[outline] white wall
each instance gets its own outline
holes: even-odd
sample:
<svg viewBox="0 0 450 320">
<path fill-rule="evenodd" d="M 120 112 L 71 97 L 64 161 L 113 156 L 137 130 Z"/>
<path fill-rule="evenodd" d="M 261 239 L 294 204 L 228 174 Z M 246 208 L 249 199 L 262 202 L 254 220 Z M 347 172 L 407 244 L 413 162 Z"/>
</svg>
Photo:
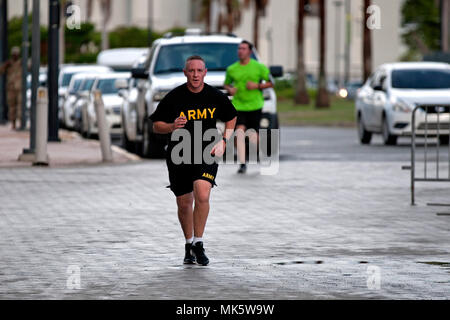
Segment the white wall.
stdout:
<svg viewBox="0 0 450 320">
<path fill-rule="evenodd" d="M 296 54 L 297 0 L 270 0 L 265 16 L 260 19 L 259 53 L 263 62 L 270 65 L 279 64 L 284 66 L 285 70 L 292 71 L 296 69 Z M 113 9 L 111 18 L 108 24 L 110 30 L 122 25 L 136 25 L 142 27 L 148 27 L 148 3 L 153 2 L 152 28 L 157 31 L 164 31 L 175 26 L 190 27 L 203 27 L 203 24 L 191 22 L 191 0 L 112 0 Z M 381 9 L 381 30 L 373 30 L 373 68 L 383 63 L 396 61 L 405 49 L 401 42 L 400 31 L 401 16 L 400 9 L 404 0 L 373 0 L 373 4 L 378 5 Z M 335 41 L 336 33 L 339 29 L 341 36 L 340 55 L 340 72 L 344 73 L 345 14 L 343 5 L 341 9 L 341 21 L 340 28 L 336 28 L 336 8 L 334 4 L 335 0 L 326 0 L 327 8 L 326 16 L 327 20 L 327 55 L 326 59 L 328 76 L 334 77 L 335 71 L 336 48 Z M 351 32 L 351 74 L 355 77 L 360 77 L 362 66 L 362 24 L 363 14 L 362 10 L 363 0 L 351 0 L 352 23 Z M 305 51 L 306 67 L 308 72 L 317 73 L 319 57 L 319 28 L 318 17 L 307 17 L 305 21 Z M 239 36 L 252 41 L 253 37 L 253 7 L 243 11 L 241 25 L 233 31 Z M 9 17 L 22 14 L 22 0 L 9 0 Z M 94 1 L 92 20 L 100 28 L 102 17 L 98 1 Z M 48 24 L 48 0 L 41 0 L 41 24 Z M 87 0 L 74 0 L 81 8 L 82 21 L 86 21 L 86 6 Z M 29 0 L 30 11 L 32 0 Z"/>
</svg>

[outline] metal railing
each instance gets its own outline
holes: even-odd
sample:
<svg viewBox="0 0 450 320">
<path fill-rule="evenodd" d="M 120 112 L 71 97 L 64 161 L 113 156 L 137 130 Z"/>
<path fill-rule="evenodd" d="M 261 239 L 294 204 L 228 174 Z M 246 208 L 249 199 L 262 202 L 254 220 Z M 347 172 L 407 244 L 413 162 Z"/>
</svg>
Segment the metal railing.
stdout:
<svg viewBox="0 0 450 320">
<path fill-rule="evenodd" d="M 448 143 L 450 130 L 450 106 L 421 105 L 416 107 L 412 113 L 412 118 L 411 163 L 411 204 L 415 206 L 415 182 L 450 182 L 450 144 Z M 417 142 L 418 130 L 421 130 L 420 134 L 424 139 L 423 145 L 424 149 L 423 172 L 423 176 L 418 177 L 417 154 Z M 448 147 L 448 155 L 446 161 L 442 160 L 441 145 L 444 140 Z M 418 109 L 425 113 L 425 120 L 417 124 L 417 115 Z M 429 165 L 434 162 L 435 167 L 435 173 L 430 174 Z M 429 203 L 428 205 L 441 206 L 450 206 L 450 204 Z M 444 175 L 441 174 L 442 169 L 445 169 L 445 165 L 448 165 L 448 173 Z M 438 141 L 434 144 L 429 141 L 434 138 Z"/>
</svg>

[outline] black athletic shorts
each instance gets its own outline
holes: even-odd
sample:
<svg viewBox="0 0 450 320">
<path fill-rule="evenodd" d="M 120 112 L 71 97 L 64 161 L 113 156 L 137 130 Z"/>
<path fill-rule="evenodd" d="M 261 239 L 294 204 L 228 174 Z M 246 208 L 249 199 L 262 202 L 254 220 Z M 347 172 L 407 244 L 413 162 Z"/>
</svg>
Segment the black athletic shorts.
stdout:
<svg viewBox="0 0 450 320">
<path fill-rule="evenodd" d="M 236 126 L 241 125 L 245 125 L 247 130 L 251 128 L 256 130 L 257 131 L 259 130 L 262 111 L 262 109 L 258 109 L 260 110 L 250 111 L 237 111 L 237 119 Z"/>
<path fill-rule="evenodd" d="M 169 174 L 170 185 L 166 188 L 170 188 L 176 197 L 192 192 L 193 188 L 194 181 L 200 179 L 205 180 L 211 183 L 213 188 L 216 185 L 215 180 L 218 169 L 218 164 L 214 163 L 210 165 L 206 164 L 184 164 L 176 165 L 169 161 L 167 161 L 167 165 Z"/>
</svg>

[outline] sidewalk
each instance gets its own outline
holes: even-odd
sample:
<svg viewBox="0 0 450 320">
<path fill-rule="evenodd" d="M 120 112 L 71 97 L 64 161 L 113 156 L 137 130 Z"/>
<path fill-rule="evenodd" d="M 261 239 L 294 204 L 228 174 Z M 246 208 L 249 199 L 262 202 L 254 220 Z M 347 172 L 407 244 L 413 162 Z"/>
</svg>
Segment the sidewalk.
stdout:
<svg viewBox="0 0 450 320">
<path fill-rule="evenodd" d="M 103 163 L 101 154 L 100 143 L 98 140 L 83 139 L 78 133 L 60 129 L 59 134 L 60 142 L 48 142 L 49 167 L 60 167 L 82 165 L 93 165 Z M 30 142 L 29 131 L 18 131 L 12 130 L 10 124 L 6 125 L 0 125 L 0 167 L 31 167 L 32 163 L 18 160 L 24 149 L 29 148 Z M 116 146 L 112 146 L 113 156 L 113 163 L 125 163 L 138 161 L 142 160 L 138 156 L 130 153 Z"/>
</svg>

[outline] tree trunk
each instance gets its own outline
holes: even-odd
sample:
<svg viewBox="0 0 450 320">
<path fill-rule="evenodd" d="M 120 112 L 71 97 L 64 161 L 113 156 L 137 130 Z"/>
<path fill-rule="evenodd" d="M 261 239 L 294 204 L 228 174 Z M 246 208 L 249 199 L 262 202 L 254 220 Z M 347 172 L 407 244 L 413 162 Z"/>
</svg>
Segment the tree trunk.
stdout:
<svg viewBox="0 0 450 320">
<path fill-rule="evenodd" d="M 325 54 L 326 52 L 326 24 L 325 19 L 326 15 L 325 8 L 325 0 L 319 0 L 319 8 L 320 30 L 320 60 L 318 88 L 316 103 L 317 108 L 329 108 L 329 98 L 327 89 L 326 68 Z"/>
<path fill-rule="evenodd" d="M 226 4 L 227 20 L 226 25 L 227 23 L 227 31 L 230 33 L 232 33 L 233 29 L 233 5 L 232 1 L 234 0 L 226 0 Z"/>
<path fill-rule="evenodd" d="M 253 44 L 255 48 L 258 48 L 259 30 L 259 8 L 258 1 L 255 1 L 255 9 L 254 13 L 253 30 L 254 28 L 253 37 Z"/>
<path fill-rule="evenodd" d="M 87 0 L 87 5 L 86 3 L 87 8 L 86 17 L 88 22 L 90 22 L 92 16 L 92 12 L 93 0 Z"/>
<path fill-rule="evenodd" d="M 59 41 L 59 62 L 60 64 L 64 64 L 65 58 L 65 32 L 66 18 L 66 14 L 65 9 L 66 11 L 66 0 L 62 0 L 60 6 L 61 6 L 60 19 Z"/>
<path fill-rule="evenodd" d="M 211 0 L 206 0 L 205 6 L 205 31 L 208 33 L 212 32 L 211 31 Z"/>
<path fill-rule="evenodd" d="M 365 17 L 363 21 L 363 69 L 364 81 L 366 81 L 370 76 L 372 72 L 372 58 L 371 35 L 371 30 L 367 27 L 367 22 L 370 16 L 367 12 L 368 7 L 371 5 L 371 0 L 364 0 L 364 4 L 363 9 L 364 11 L 363 16 Z"/>
<path fill-rule="evenodd" d="M 103 13 L 103 17 L 101 35 L 101 46 L 102 50 L 106 50 L 109 49 L 109 35 L 107 29 L 107 24 L 109 20 L 111 13 L 111 1 L 109 0 L 101 0 L 102 9 Z"/>
<path fill-rule="evenodd" d="M 446 52 L 450 51 L 449 42 L 449 32 L 450 4 L 450 0 L 441 0 L 441 51 Z"/>
<path fill-rule="evenodd" d="M 294 100 L 296 104 L 309 105 L 310 101 L 306 86 L 305 80 L 306 76 L 304 56 L 304 17 L 305 13 L 304 9 L 305 5 L 305 0 L 298 0 L 298 15 L 297 38 L 297 77 L 296 94 Z"/>
</svg>

